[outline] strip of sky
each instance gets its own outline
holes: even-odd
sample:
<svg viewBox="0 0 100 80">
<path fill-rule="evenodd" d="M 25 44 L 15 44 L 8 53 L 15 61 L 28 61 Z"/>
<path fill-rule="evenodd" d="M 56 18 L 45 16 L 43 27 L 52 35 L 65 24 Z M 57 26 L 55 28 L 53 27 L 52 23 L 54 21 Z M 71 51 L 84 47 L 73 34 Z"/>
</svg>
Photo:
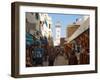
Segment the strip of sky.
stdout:
<svg viewBox="0 0 100 80">
<path fill-rule="evenodd" d="M 82 16 L 84 15 L 74 14 L 57 14 L 59 13 L 55 14 L 49 13 L 51 14 L 47 14 L 52 18 L 52 30 L 53 40 L 55 37 L 55 33 L 56 35 L 55 30 L 55 25 L 57 21 L 60 21 L 61 23 L 61 37 L 66 37 L 67 33 L 66 35 L 66 29 L 69 24 L 71 24 L 76 21 L 76 19 L 84 17 Z"/>
</svg>

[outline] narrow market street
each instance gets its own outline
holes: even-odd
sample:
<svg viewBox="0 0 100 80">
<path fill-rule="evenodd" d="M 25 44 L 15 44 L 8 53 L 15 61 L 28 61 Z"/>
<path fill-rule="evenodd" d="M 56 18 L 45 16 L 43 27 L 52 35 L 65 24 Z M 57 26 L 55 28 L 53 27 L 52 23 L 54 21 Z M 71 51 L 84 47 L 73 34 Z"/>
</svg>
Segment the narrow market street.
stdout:
<svg viewBox="0 0 100 80">
<path fill-rule="evenodd" d="M 46 66 L 53 66 L 70 65 L 88 64 L 90 63 L 90 57 L 89 50 L 90 52 L 89 45 L 89 30 L 90 30 L 88 25 L 90 20 L 89 16 L 75 15 L 68 15 L 58 14 L 40 13 L 34 13 L 27 12 L 26 15 L 26 67 Z M 67 17 L 71 17 L 68 19 L 74 18 L 74 23 L 72 20 L 71 24 L 68 22 Z M 60 19 L 55 19 L 58 18 Z M 65 19 L 64 21 L 62 20 Z"/>
</svg>

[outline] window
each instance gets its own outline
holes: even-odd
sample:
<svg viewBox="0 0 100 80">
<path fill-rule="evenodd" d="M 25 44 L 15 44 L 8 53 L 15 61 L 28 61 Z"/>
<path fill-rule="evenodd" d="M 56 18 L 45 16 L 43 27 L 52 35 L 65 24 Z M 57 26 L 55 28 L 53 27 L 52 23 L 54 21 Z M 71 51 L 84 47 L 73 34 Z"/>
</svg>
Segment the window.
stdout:
<svg viewBox="0 0 100 80">
<path fill-rule="evenodd" d="M 51 26 L 49 23 L 49 28 L 50 30 Z"/>
<path fill-rule="evenodd" d="M 35 15 L 37 21 L 39 18 L 39 14 L 37 13 Z"/>
</svg>

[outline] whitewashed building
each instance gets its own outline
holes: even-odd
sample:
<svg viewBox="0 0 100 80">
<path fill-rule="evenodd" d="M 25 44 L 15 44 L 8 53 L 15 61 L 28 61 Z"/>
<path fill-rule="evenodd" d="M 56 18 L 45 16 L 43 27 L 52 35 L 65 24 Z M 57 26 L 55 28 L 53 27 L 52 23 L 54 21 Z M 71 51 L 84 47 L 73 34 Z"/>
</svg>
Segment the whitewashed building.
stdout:
<svg viewBox="0 0 100 80">
<path fill-rule="evenodd" d="M 27 12 L 26 15 L 26 32 L 27 32 L 33 35 L 37 36 L 36 32 L 38 31 L 40 36 L 45 37 L 48 39 L 49 45 L 50 45 L 54 44 L 51 42 L 53 42 L 52 37 L 52 29 L 51 31 L 52 20 L 50 16 L 46 13 L 37 13 Z"/>
</svg>

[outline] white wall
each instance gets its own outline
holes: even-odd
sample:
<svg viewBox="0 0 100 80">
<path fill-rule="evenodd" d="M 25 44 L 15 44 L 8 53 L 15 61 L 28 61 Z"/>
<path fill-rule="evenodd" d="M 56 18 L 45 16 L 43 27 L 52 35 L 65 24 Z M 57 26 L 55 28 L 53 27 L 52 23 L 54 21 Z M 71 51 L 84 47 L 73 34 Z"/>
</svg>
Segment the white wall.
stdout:
<svg viewBox="0 0 100 80">
<path fill-rule="evenodd" d="M 10 75 L 11 61 L 11 2 L 16 1 L 14 0 L 1 0 L 0 5 L 0 80 L 16 80 L 16 79 L 11 77 Z M 20 80 L 56 80 L 54 79 L 61 80 L 100 80 L 100 62 L 98 62 L 99 72 L 98 74 L 89 74 L 73 75 L 61 76 L 45 77 L 31 78 L 27 78 L 17 79 Z M 84 5 L 93 6 L 98 6 L 99 8 L 98 14 L 100 14 L 100 8 L 99 3 L 100 5 L 100 0 L 16 0 L 17 1 L 25 1 L 46 3 L 64 4 Z M 98 38 L 98 45 L 99 43 L 98 47 L 100 47 L 100 35 Z M 100 34 L 100 27 L 98 27 L 98 34 Z M 98 61 L 100 61 L 100 54 L 98 54 L 98 58 L 99 58 Z M 98 23 L 100 20 L 100 16 L 98 16 Z M 97 25 L 100 26 L 100 23 Z M 100 52 L 100 51 L 99 49 L 98 53 Z"/>
</svg>

